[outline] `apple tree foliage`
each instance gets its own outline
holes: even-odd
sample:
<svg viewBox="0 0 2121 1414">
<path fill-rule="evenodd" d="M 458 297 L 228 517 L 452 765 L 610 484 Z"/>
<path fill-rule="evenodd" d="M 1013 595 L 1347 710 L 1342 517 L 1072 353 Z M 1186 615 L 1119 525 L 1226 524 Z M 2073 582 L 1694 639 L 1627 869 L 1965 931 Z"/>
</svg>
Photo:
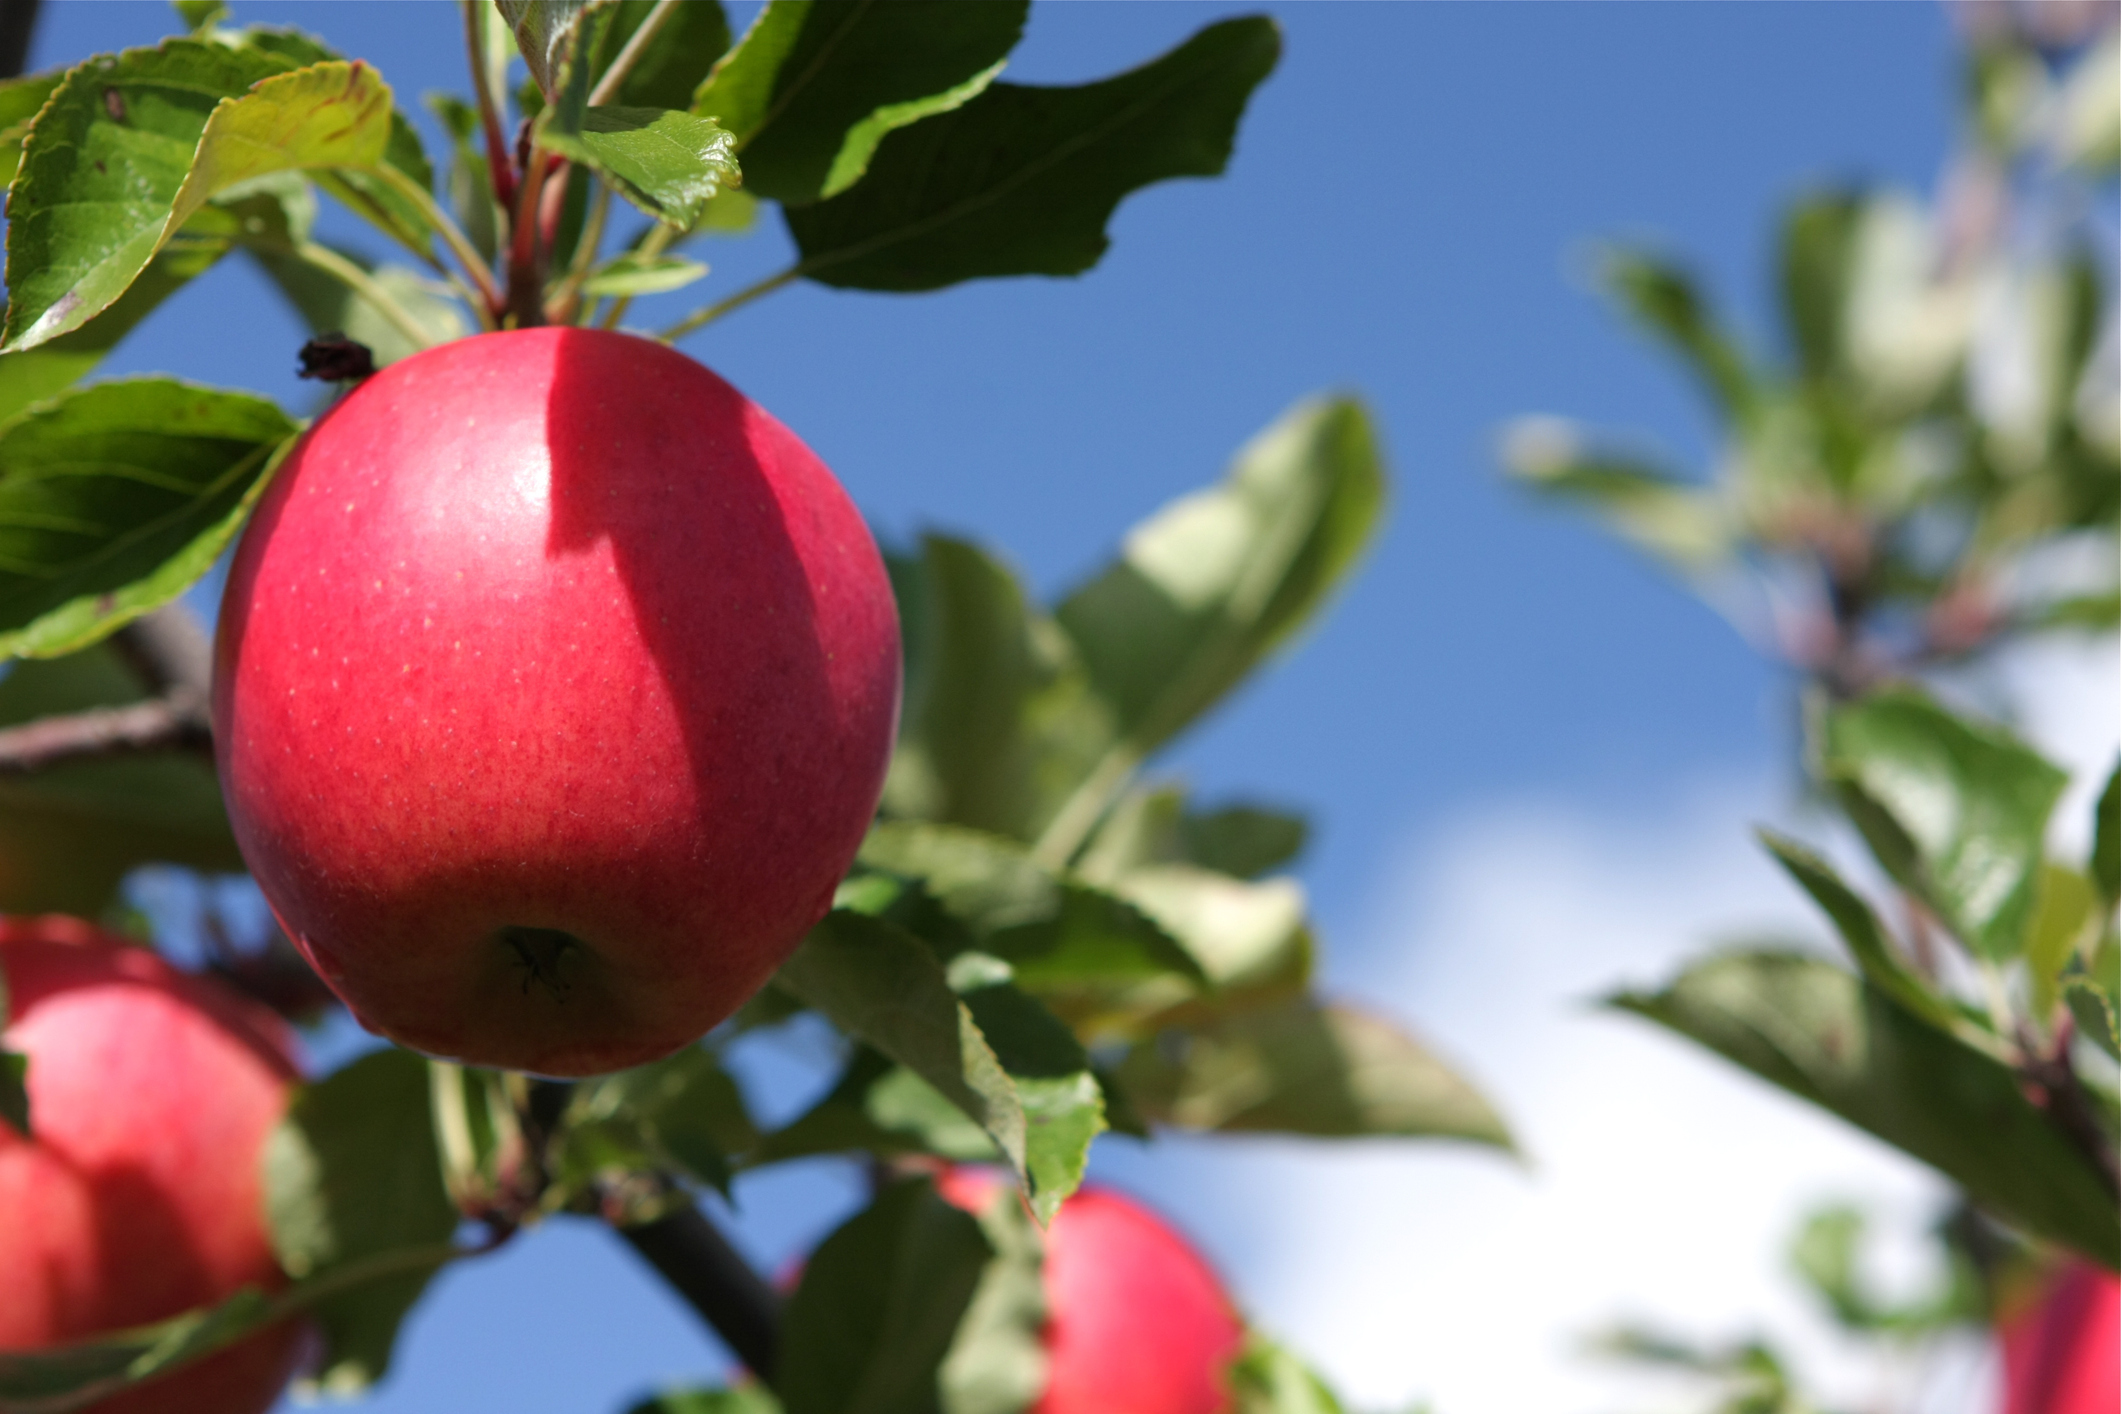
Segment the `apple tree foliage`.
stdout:
<svg viewBox="0 0 2121 1414">
<path fill-rule="evenodd" d="M 263 1158 L 270 1229 L 291 1285 L 63 1352 L 0 1355 L 0 1410 L 64 1410 L 183 1363 L 295 1310 L 323 1333 L 317 1387 L 351 1393 L 385 1373 L 397 1327 L 435 1270 L 566 1214 L 612 1223 L 726 1334 L 761 1382 L 663 1395 L 645 1409 L 1008 1412 L 1039 1389 L 1038 1226 L 1081 1181 L 1096 1136 L 1172 1130 L 1448 1138 L 1509 1149 L 1507 1130 L 1479 1092 L 1388 1018 L 1313 991 L 1318 940 L 1288 866 L 1306 839 L 1300 817 L 1255 803 L 1202 803 L 1155 770 L 1159 755 L 1304 629 L 1355 565 L 1379 524 L 1386 478 L 1369 417 L 1348 398 L 1300 402 L 1240 451 L 1226 474 L 1129 531 L 1120 554 L 1056 604 L 1038 604 L 997 552 L 940 532 L 888 552 L 907 642 L 904 724 L 879 817 L 829 916 L 734 1022 L 664 1063 L 567 1086 L 376 1050 L 305 1086 Z M 240 868 L 216 789 L 195 655 L 166 651 L 184 627 L 176 598 L 225 552 L 305 421 L 261 397 L 160 376 L 94 381 L 98 361 L 169 296 L 224 258 L 253 260 L 321 339 L 304 352 L 331 378 L 381 364 L 477 331 L 556 321 L 624 328 L 637 303 L 705 280 L 689 242 L 748 229 L 775 205 L 797 256 L 778 276 L 712 298 L 650 336 L 672 341 L 792 281 L 915 293 L 984 277 L 1079 274 L 1098 262 L 1116 204 L 1143 186 L 1222 170 L 1250 94 L 1277 62 L 1277 29 L 1261 17 L 1219 21 L 1141 67 L 1080 86 L 1020 86 L 1002 78 L 1025 4 L 770 0 L 740 36 L 712 0 L 504 0 L 418 14 L 468 45 L 472 94 L 428 100 L 449 142 L 431 154 L 382 73 L 305 32 L 236 25 L 220 4 L 179 2 L 186 34 L 0 84 L 0 148 L 9 167 L 5 328 L 0 333 L 0 657 L 0 910 L 109 913 L 128 871 L 154 861 L 219 872 Z M 743 1174 L 820 1153 L 860 1157 L 878 1177 L 873 1203 L 825 1240 L 785 1303 L 735 1259 L 693 1204 Z M 725 1058 L 801 1017 L 838 1035 L 840 1073 L 811 1109 L 776 1127 L 756 1119 Z M 2015 753 L 2010 742 L 1954 734 L 1922 703 L 1877 702 L 1840 726 L 1851 779 L 1890 824 L 1899 797 L 1864 772 L 1880 750 Z M 1337 1408 L 1297 1359 L 1259 1336 L 1231 1375 L 1249 1411 Z M 922 1175 L 937 1160 L 999 1162 L 1017 1175 L 1028 1211 L 976 1218 L 941 1202 Z M 263 953 L 224 949 L 223 973 L 292 1013 L 326 1004 L 281 940 Z M 1939 875 L 1936 898 L 1974 905 L 2000 958 L 2049 895 L 2028 884 L 2001 907 Z M 387 259 L 319 238 L 319 199 L 343 203 L 396 252 Z M 2098 1204 L 2071 1193 L 2023 1210 L 2069 1236 L 2102 1232 Z M 1723 993 L 1693 980 L 1654 1004 L 1685 1023 Z M 19 1057 L 0 1070 L 0 1112 L 24 1125 Z M 2008 1041 L 1962 1062 L 2008 1088 Z M 2011 1161 L 1998 1200 L 2021 1196 L 2019 1168 L 2067 1169 L 2043 1152 Z M 2055 987 L 2099 998 L 2097 969 L 2057 967 Z M 1980 1022 L 1907 1042 L 1968 1049 Z M 1805 993 L 1806 1017 L 1870 999 Z M 2014 1121 L 2051 1140 L 2037 1109 L 2015 1099 Z M 1931 887 L 1933 854 L 1914 853 L 1907 877 Z M 2037 800 L 1995 802 L 2024 830 Z"/>
<path fill-rule="evenodd" d="M 1732 332 L 1682 265 L 1649 249 L 1612 248 L 1600 266 L 1604 290 L 1627 318 L 1677 359 L 1721 426 L 1711 474 L 1684 475 L 1631 441 L 1548 417 L 1521 420 L 1503 440 L 1508 468 L 1538 495 L 1585 509 L 1686 583 L 1789 669 L 1798 686 L 1804 773 L 1822 838 L 1848 838 L 1853 877 L 1813 845 L 1763 829 L 1760 844 L 1821 914 L 1834 949 L 1808 938 L 1759 940 L 1702 956 L 1660 987 L 1617 992 L 1609 1004 L 1674 1032 L 1932 1166 L 1964 1195 L 1951 1248 L 1997 1278 L 2000 1257 L 2025 1239 L 2121 1269 L 2121 935 L 2121 773 L 2097 790 L 2088 851 L 2057 852 L 2055 825 L 2067 775 L 1994 716 L 1998 657 L 2044 635 L 2112 635 L 2121 618 L 2121 331 L 2116 322 L 2112 232 L 2090 213 L 2111 209 L 2121 158 L 2121 29 L 2109 12 L 2059 41 L 2031 11 L 1978 37 L 1968 53 L 1966 135 L 1938 204 L 1862 185 L 1813 192 L 1787 208 L 1777 242 L 1778 352 L 1758 350 Z M 1961 1291 L 1889 1318 L 1850 1294 L 1852 1220 L 1827 1214 L 1806 1230 L 1799 1262 L 1852 1330 L 1931 1330 L 1988 1313 Z M 1734 1409 L 1806 1409 L 1765 1347 L 1704 1350 L 1635 1331 L 1615 1343 L 1619 1354 L 1724 1378 Z"/>
</svg>

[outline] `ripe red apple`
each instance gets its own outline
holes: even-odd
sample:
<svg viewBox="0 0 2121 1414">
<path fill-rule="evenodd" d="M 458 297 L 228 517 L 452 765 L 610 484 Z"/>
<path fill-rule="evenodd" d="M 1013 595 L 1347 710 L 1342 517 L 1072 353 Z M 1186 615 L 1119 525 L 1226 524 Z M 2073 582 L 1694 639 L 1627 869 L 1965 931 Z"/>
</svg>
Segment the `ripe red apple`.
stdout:
<svg viewBox="0 0 2121 1414">
<path fill-rule="evenodd" d="M 259 1149 L 281 1116 L 296 1072 L 286 1029 L 276 1017 L 215 983 L 177 972 L 152 954 L 69 918 L 0 918 L 0 959 L 11 1001 L 5 1046 L 28 1057 L 31 1139 L 0 1120 L 0 1350 L 37 1350 L 167 1318 L 226 1297 L 248 1284 L 274 1290 L 285 1282 L 262 1221 Z M 274 1404 L 300 1353 L 305 1328 L 289 1321 L 128 1393 L 94 1404 L 95 1414 L 256 1414 Z"/>
<path fill-rule="evenodd" d="M 1030 1414 L 1226 1414 L 1233 1406 L 1226 1370 L 1244 1345 L 1244 1326 L 1215 1273 L 1185 1239 L 1146 1208 L 1108 1189 L 1086 1187 L 1064 1201 L 1046 1232 L 1043 1284 L 1049 1314 L 1043 1340 L 1049 1363 L 1047 1387 Z M 995 1200 L 1003 1185 L 993 1174 L 957 1169 L 939 1180 L 943 1197 L 972 1212 Z"/>
<path fill-rule="evenodd" d="M 2112 1272 L 2078 1259 L 2061 1268 L 2032 1306 L 2004 1322 L 2001 1330 L 2005 1385 L 2005 1414 L 2114 1414 L 2121 1406 L 2121 1283 Z"/>
<path fill-rule="evenodd" d="M 874 812 L 895 731 L 900 671 L 896 614 L 886 573 L 865 524 L 825 466 L 780 423 L 691 358 L 632 335 L 543 327 L 464 339 L 403 360 L 363 382 L 308 432 L 264 497 L 235 557 L 218 638 L 214 706 L 222 783 L 239 845 L 286 931 L 366 1027 L 418 1050 L 491 1066 L 577 1076 L 649 1062 L 694 1041 L 755 992 L 824 912 Z"/>
</svg>

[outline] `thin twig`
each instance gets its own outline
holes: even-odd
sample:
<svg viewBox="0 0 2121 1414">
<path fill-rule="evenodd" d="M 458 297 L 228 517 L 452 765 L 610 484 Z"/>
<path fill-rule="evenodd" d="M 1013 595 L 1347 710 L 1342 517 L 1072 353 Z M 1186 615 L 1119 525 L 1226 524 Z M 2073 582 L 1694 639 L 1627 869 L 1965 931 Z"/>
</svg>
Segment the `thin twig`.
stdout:
<svg viewBox="0 0 2121 1414">
<path fill-rule="evenodd" d="M 540 205 L 550 158 L 543 149 L 531 149 L 518 198 L 508 257 L 506 308 L 515 316 L 517 328 L 533 327 L 544 322 L 538 243 Z"/>
<path fill-rule="evenodd" d="M 586 218 L 565 280 L 546 305 L 547 320 L 553 323 L 572 323 L 580 307 L 581 291 L 596 263 L 612 199 L 612 192 L 608 182 L 596 181 Z"/>
<path fill-rule="evenodd" d="M 616 97 L 623 82 L 653 37 L 676 12 L 682 0 L 657 0 L 657 3 L 610 65 L 588 97 L 588 103 L 592 106 L 609 103 Z"/>
<path fill-rule="evenodd" d="M 429 191 L 387 162 L 365 169 L 375 175 L 418 208 L 422 216 L 444 240 L 484 299 L 496 310 L 505 306 L 492 269 L 467 236 L 450 216 L 440 208 Z"/>
<path fill-rule="evenodd" d="M 617 1227 L 617 1231 L 714 1330 L 750 1371 L 771 1385 L 776 1377 L 781 1318 L 781 1299 L 697 1207 L 689 1206 L 642 1225 Z"/>
<path fill-rule="evenodd" d="M 46 717 L 0 731 L 0 776 L 28 774 L 72 761 L 154 751 L 179 750 L 211 752 L 212 738 L 205 695 L 179 689 L 142 702 Z"/>
<path fill-rule="evenodd" d="M 791 266 L 681 320 L 657 334 L 655 338 L 664 343 L 671 343 L 765 295 L 773 292 L 796 280 L 803 273 L 800 266 Z"/>
<path fill-rule="evenodd" d="M 195 615 L 180 601 L 172 601 L 130 622 L 113 635 L 111 644 L 151 694 L 160 695 L 176 690 L 187 690 L 203 698 L 210 692 L 212 676 L 212 640 Z"/>
</svg>

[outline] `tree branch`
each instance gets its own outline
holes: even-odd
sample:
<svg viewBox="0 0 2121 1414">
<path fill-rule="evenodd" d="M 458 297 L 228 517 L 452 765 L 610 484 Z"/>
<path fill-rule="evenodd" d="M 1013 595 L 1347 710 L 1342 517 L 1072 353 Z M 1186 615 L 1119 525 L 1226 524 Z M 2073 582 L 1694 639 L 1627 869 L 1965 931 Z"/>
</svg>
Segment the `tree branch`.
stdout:
<svg viewBox="0 0 2121 1414">
<path fill-rule="evenodd" d="M 744 1365 L 770 1385 L 776 1377 L 782 1301 L 699 1208 L 689 1206 L 647 1223 L 615 1230 L 703 1318 Z"/>
<path fill-rule="evenodd" d="M 177 688 L 164 696 L 125 706 L 102 708 L 39 719 L 16 727 L 0 729 L 0 776 L 27 774 L 77 759 L 173 749 L 211 752 L 212 740 L 205 697 Z"/>
</svg>

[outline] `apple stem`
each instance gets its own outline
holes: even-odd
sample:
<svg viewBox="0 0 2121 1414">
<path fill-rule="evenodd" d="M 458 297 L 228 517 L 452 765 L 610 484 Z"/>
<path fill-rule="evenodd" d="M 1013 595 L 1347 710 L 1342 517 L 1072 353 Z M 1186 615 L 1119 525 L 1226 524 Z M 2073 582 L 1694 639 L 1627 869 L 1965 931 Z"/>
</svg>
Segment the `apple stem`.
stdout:
<svg viewBox="0 0 2121 1414">
<path fill-rule="evenodd" d="M 645 1224 L 617 1227 L 616 1231 L 709 1325 L 743 1364 L 770 1386 L 775 1383 L 781 1320 L 781 1299 L 701 1210 L 689 1205 Z"/>
</svg>

